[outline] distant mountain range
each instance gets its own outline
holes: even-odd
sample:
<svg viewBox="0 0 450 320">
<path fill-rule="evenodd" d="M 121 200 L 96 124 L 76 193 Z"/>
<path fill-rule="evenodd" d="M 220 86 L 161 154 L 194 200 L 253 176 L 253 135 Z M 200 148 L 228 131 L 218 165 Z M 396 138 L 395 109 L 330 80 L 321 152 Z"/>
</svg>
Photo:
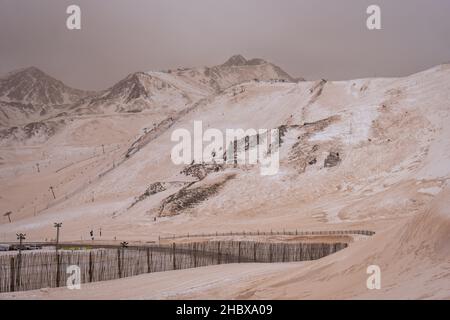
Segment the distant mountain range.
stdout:
<svg viewBox="0 0 450 320">
<path fill-rule="evenodd" d="M 242 55 L 234 55 L 221 65 L 210 67 L 184 68 L 159 72 L 154 71 L 133 73 L 106 90 L 98 92 L 91 92 L 75 89 L 52 77 L 35 67 L 31 67 L 12 72 L 0 79 L 0 126 L 6 128 L 26 125 L 34 122 L 66 116 L 87 114 L 157 112 L 169 113 L 178 111 L 201 99 L 218 93 L 230 87 L 249 81 L 275 81 L 292 82 L 297 81 L 278 66 L 261 59 L 246 60 Z"/>
</svg>

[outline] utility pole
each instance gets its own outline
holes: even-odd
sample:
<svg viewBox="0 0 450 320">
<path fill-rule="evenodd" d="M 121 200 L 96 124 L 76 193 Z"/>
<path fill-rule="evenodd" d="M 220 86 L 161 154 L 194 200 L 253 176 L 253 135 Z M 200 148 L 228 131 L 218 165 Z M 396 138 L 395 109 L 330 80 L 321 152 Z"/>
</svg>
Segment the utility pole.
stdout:
<svg viewBox="0 0 450 320">
<path fill-rule="evenodd" d="M 55 200 L 56 198 L 53 187 L 51 186 L 50 185 L 50 189 L 54 198 Z"/>
<path fill-rule="evenodd" d="M 21 263 L 22 265 L 21 258 L 22 258 L 21 253 L 22 248 L 23 244 L 23 240 L 25 240 L 27 234 L 19 233 L 15 235 L 17 235 L 17 238 L 20 242 L 19 249 L 19 253 L 17 257 L 17 264 L 16 283 L 14 284 L 16 288 L 19 288 L 20 287 L 21 269 Z M 12 270 L 11 270 L 14 275 L 14 262 L 12 262 L 12 267 L 11 265 Z"/>
<path fill-rule="evenodd" d="M 57 229 L 56 242 L 55 250 L 56 252 L 56 285 L 59 286 L 60 284 L 60 258 L 58 254 L 59 242 L 59 230 L 62 225 L 61 221 L 60 223 L 54 223 L 54 227 Z"/>
<path fill-rule="evenodd" d="M 118 272 L 119 278 L 122 278 L 123 269 L 123 265 L 124 251 L 127 246 L 128 246 L 128 242 L 124 242 L 126 241 L 122 242 L 121 243 L 122 248 L 121 249 L 117 249 L 118 257 Z M 122 260 L 121 258 L 122 255 Z"/>
<path fill-rule="evenodd" d="M 21 252 L 23 244 L 23 240 L 27 239 L 26 238 L 26 234 L 21 233 L 17 233 L 19 234 L 16 234 L 17 238 L 18 241 L 19 239 L 19 255 Z"/>
<path fill-rule="evenodd" d="M 4 216 L 8 217 L 9 223 L 11 223 L 11 219 L 10 216 L 12 213 L 13 212 L 9 211 L 5 213 Z"/>
<path fill-rule="evenodd" d="M 58 251 L 59 243 L 59 230 L 62 226 L 62 223 L 54 223 L 54 227 L 57 229 L 56 242 L 56 251 Z"/>
</svg>

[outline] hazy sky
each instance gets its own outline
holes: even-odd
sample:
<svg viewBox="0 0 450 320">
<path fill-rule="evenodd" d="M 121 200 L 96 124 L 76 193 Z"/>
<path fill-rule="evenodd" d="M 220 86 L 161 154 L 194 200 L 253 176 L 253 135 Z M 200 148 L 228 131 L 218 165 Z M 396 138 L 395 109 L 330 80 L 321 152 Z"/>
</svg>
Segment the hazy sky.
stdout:
<svg viewBox="0 0 450 320">
<path fill-rule="evenodd" d="M 450 61 L 450 0 L 183 0 L 0 0 L 0 74 L 19 68 L 33 65 L 72 86 L 83 89 L 105 89 L 133 71 L 158 70 L 186 66 L 217 65 L 239 52 L 248 58 L 259 57 L 277 64 L 293 76 L 300 76 L 310 79 L 343 79 L 373 76 L 396 76 L 410 74 L 437 64 Z M 66 7 L 71 4 L 80 5 L 82 13 L 82 30 L 72 32 L 66 28 Z M 382 11 L 382 30 L 370 31 L 366 28 L 366 8 L 371 4 L 378 4 Z"/>
</svg>

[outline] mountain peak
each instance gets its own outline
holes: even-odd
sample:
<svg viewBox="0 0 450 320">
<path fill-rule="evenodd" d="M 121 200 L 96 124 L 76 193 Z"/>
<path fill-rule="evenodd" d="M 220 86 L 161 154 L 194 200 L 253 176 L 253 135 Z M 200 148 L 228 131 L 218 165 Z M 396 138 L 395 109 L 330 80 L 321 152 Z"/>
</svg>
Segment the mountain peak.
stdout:
<svg viewBox="0 0 450 320">
<path fill-rule="evenodd" d="M 242 55 L 238 54 L 236 55 L 234 55 L 227 60 L 222 66 L 242 66 L 247 64 L 247 61 Z"/>
<path fill-rule="evenodd" d="M 20 78 L 30 76 L 34 78 L 44 78 L 42 77 L 48 78 L 52 78 L 40 69 L 34 66 L 30 66 L 30 67 L 23 68 L 14 70 L 8 73 L 7 74 L 0 78 L 0 81 L 6 81 L 9 79 Z"/>
<path fill-rule="evenodd" d="M 144 83 L 147 78 L 151 79 L 151 76 L 142 72 L 136 72 L 131 74 L 130 74 L 124 79 L 120 81 L 112 87 L 110 88 L 105 97 L 108 99 L 112 99 L 120 97 L 124 97 L 127 102 L 140 97 L 148 97 L 149 93 L 146 88 Z"/>
<path fill-rule="evenodd" d="M 11 72 L 0 79 L 0 100 L 13 102 L 26 103 L 30 103 L 34 105 L 59 105 L 73 102 L 87 93 L 80 90 L 70 88 L 60 81 L 48 75 L 37 67 L 32 66 Z"/>
<path fill-rule="evenodd" d="M 21 70 L 22 73 L 26 73 L 38 75 L 43 75 L 47 76 L 47 74 L 40 69 L 34 66 L 30 66 L 30 67 L 25 68 Z"/>
</svg>

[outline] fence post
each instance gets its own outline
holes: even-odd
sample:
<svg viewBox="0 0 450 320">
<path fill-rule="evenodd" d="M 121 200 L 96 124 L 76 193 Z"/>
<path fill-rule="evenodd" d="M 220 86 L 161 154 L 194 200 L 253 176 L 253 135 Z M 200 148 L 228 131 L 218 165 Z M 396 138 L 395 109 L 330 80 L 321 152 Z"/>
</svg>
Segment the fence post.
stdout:
<svg viewBox="0 0 450 320">
<path fill-rule="evenodd" d="M 150 252 L 150 248 L 147 248 L 147 272 L 150 273 L 151 271 L 151 263 Z"/>
<path fill-rule="evenodd" d="M 117 249 L 118 265 L 118 275 L 120 279 L 122 276 L 121 264 L 120 249 Z"/>
<path fill-rule="evenodd" d="M 60 261 L 58 251 L 56 248 L 56 287 L 59 287 L 60 285 Z"/>
<path fill-rule="evenodd" d="M 20 290 L 20 286 L 21 268 L 21 261 L 22 257 L 20 251 L 19 252 L 17 262 L 16 282 L 15 288 L 19 291 Z"/>
<path fill-rule="evenodd" d="M 89 282 L 92 282 L 93 280 L 93 261 L 92 250 L 89 254 Z"/>
<path fill-rule="evenodd" d="M 176 245 L 174 242 L 172 246 L 173 256 L 173 270 L 176 270 L 176 257 L 175 255 Z"/>
<path fill-rule="evenodd" d="M 256 262 L 256 247 L 257 243 L 255 241 L 254 243 L 254 262 Z"/>
<path fill-rule="evenodd" d="M 10 291 L 13 292 L 15 291 L 15 261 L 14 257 L 11 257 L 10 266 L 11 270 L 10 271 Z"/>
<path fill-rule="evenodd" d="M 218 241 L 218 264 L 221 264 L 221 254 L 220 241 Z"/>
<path fill-rule="evenodd" d="M 239 240 L 238 245 L 238 263 L 242 262 L 241 261 L 241 243 Z"/>
<path fill-rule="evenodd" d="M 198 267 L 197 266 L 197 243 L 194 243 L 193 246 L 193 254 L 194 264 L 194 268 Z"/>
</svg>

